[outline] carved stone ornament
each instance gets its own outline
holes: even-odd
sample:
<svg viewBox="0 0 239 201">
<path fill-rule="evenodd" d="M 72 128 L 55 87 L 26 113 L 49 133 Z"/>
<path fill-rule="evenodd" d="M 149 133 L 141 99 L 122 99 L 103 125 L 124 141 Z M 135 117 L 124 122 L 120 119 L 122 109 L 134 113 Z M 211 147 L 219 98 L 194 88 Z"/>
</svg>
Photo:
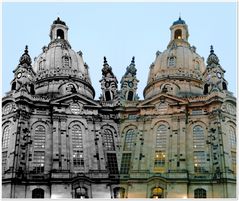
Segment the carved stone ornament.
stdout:
<svg viewBox="0 0 239 201">
<path fill-rule="evenodd" d="M 161 114 L 163 114 L 167 112 L 168 110 L 168 103 L 166 102 L 161 102 L 157 104 L 156 103 L 155 107 L 157 111 Z"/>
<path fill-rule="evenodd" d="M 77 103 L 73 103 L 70 105 L 70 109 L 73 114 L 77 114 L 76 115 L 81 113 L 82 109 L 82 105 L 80 105 Z"/>
<path fill-rule="evenodd" d="M 236 107 L 231 103 L 226 102 L 226 103 L 223 104 L 221 108 L 222 110 L 223 111 L 228 113 L 232 115 L 236 115 Z"/>
<path fill-rule="evenodd" d="M 8 103 L 8 104 L 4 106 L 3 110 L 3 114 L 6 115 L 10 113 L 12 111 L 13 107 L 12 103 Z"/>
</svg>

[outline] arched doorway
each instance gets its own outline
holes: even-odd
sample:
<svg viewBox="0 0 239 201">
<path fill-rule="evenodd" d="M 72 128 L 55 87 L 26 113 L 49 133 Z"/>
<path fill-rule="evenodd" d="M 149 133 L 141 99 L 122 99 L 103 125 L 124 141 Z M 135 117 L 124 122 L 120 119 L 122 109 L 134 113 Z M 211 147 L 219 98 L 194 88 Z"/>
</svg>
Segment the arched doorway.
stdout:
<svg viewBox="0 0 239 201">
<path fill-rule="evenodd" d="M 40 188 L 37 188 L 33 190 L 32 193 L 32 198 L 44 198 L 44 190 Z"/>
<path fill-rule="evenodd" d="M 163 198 L 164 197 L 163 193 L 163 189 L 159 187 L 154 187 L 152 190 L 151 194 L 151 198 L 156 198 L 154 199 Z"/>
</svg>

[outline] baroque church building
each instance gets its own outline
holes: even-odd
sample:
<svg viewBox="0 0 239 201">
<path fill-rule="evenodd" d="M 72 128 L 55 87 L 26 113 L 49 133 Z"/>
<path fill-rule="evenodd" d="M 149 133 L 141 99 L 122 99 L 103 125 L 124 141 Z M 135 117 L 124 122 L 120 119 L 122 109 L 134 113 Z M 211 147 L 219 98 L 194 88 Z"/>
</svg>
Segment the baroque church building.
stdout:
<svg viewBox="0 0 239 201">
<path fill-rule="evenodd" d="M 82 53 L 72 50 L 68 38 L 68 28 L 65 22 L 58 18 L 51 24 L 50 35 L 50 43 L 42 48 L 42 52 L 32 64 L 27 45 L 17 67 L 13 70 L 14 78 L 11 83 L 11 89 L 2 100 L 2 198 L 9 198 L 227 198 L 236 197 L 236 99 L 228 89 L 228 83 L 224 77 L 225 71 L 220 64 L 212 46 L 205 65 L 204 59 L 196 51 L 196 47 L 190 45 L 188 41 L 189 34 L 187 24 L 180 18 L 170 26 L 171 38 L 165 51 L 156 53 L 155 61 L 150 65 L 147 84 L 144 89 L 144 99 L 140 100 L 137 94 L 137 85 L 139 81 L 136 76 L 135 58 L 133 58 L 118 86 L 118 81 L 105 57 L 103 63 L 101 85 L 102 92 L 99 100 L 95 100 L 95 92 L 91 82 L 88 65 L 83 60 Z"/>
</svg>

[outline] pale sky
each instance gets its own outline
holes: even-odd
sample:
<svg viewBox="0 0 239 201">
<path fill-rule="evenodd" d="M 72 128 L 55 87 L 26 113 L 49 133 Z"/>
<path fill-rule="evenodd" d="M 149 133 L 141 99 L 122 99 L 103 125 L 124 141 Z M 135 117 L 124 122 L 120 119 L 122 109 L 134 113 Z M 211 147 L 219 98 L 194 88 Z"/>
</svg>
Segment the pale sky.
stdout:
<svg viewBox="0 0 239 201">
<path fill-rule="evenodd" d="M 170 39 L 170 32 L 169 28 L 174 21 L 178 19 L 180 13 L 183 20 L 187 23 L 189 31 L 189 43 L 197 47 L 197 52 L 206 59 L 210 52 L 210 45 L 214 45 L 214 50 L 219 58 L 221 66 L 226 70 L 225 77 L 229 83 L 229 90 L 236 94 L 236 3 L 164 3 L 160 2 L 154 3 L 144 3 L 3 3 L 2 32 L 2 39 L 3 43 L 2 48 L 3 53 L 2 58 L 2 96 L 10 89 L 10 83 L 13 78 L 13 71 L 18 64 L 20 57 L 24 51 L 25 45 L 29 46 L 29 53 L 33 60 L 36 57 L 42 52 L 42 47 L 50 42 L 49 32 L 52 22 L 59 16 L 69 26 L 68 39 L 74 51 L 83 51 L 83 59 L 88 64 L 93 87 L 96 92 L 95 99 L 98 99 L 101 92 L 99 80 L 101 79 L 101 72 L 103 61 L 103 57 L 106 56 L 109 64 L 112 68 L 119 82 L 134 55 L 137 71 L 137 77 L 139 81 L 138 90 L 138 95 L 143 99 L 143 90 L 146 85 L 150 63 L 154 62 L 156 51 L 165 51 Z"/>
</svg>

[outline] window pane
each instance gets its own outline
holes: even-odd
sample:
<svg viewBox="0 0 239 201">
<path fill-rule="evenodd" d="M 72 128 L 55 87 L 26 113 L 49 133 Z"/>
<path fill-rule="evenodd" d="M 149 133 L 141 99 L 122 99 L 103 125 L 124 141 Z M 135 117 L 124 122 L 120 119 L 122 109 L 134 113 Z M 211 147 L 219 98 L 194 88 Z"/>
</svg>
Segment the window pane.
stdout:
<svg viewBox="0 0 239 201">
<path fill-rule="evenodd" d="M 135 136 L 134 130 L 130 129 L 132 130 L 128 130 L 125 137 L 125 141 L 124 150 L 132 150 L 133 146 L 134 146 L 134 142 Z"/>
<path fill-rule="evenodd" d="M 195 149 L 204 149 L 205 143 L 204 133 L 204 129 L 200 126 L 195 126 L 193 129 L 193 145 Z"/>
<path fill-rule="evenodd" d="M 45 129 L 44 127 L 40 125 L 41 126 L 37 126 L 35 130 L 34 141 L 34 149 L 44 149 L 45 147 Z"/>
<path fill-rule="evenodd" d="M 205 172 L 207 168 L 206 167 L 206 155 L 204 151 L 198 151 L 194 152 L 194 171 L 197 173 L 201 172 Z"/>
<path fill-rule="evenodd" d="M 120 172 L 123 174 L 128 174 L 130 167 L 131 157 L 131 153 L 124 153 L 122 156 L 121 167 Z"/>
<path fill-rule="evenodd" d="M 235 129 L 233 127 L 229 126 L 229 130 L 230 140 L 231 147 L 234 148 L 236 147 L 236 136 Z"/>
<path fill-rule="evenodd" d="M 6 169 L 7 161 L 7 151 L 3 152 L 2 153 L 2 171 L 3 173 Z"/>
<path fill-rule="evenodd" d="M 34 167 L 33 171 L 37 173 L 44 172 L 44 168 L 45 156 L 45 152 L 43 151 L 34 151 L 33 162 L 33 167 Z"/>
<path fill-rule="evenodd" d="M 164 150 L 166 148 L 167 134 L 167 127 L 164 125 L 160 125 L 157 130 L 156 141 L 156 148 L 159 148 Z"/>
<path fill-rule="evenodd" d="M 10 126 L 6 126 L 3 131 L 3 137 L 2 144 L 2 148 L 8 148 L 10 136 Z"/>
<path fill-rule="evenodd" d="M 72 128 L 72 140 L 73 158 L 73 165 L 75 168 L 79 168 L 84 169 L 84 159 L 83 148 L 83 144 L 82 131 L 80 126 L 78 125 L 74 125 Z"/>
<path fill-rule="evenodd" d="M 231 152 L 232 168 L 233 172 L 235 175 L 236 173 L 236 152 Z"/>
<path fill-rule="evenodd" d="M 114 153 L 107 153 L 107 156 L 108 168 L 111 174 L 118 174 L 118 168 L 116 154 Z"/>
<path fill-rule="evenodd" d="M 165 163 L 165 152 L 161 151 L 155 151 L 155 159 L 154 164 L 156 168 L 159 167 L 164 167 Z"/>
<path fill-rule="evenodd" d="M 106 129 L 105 128 L 103 137 L 104 145 L 105 149 L 108 150 L 115 150 L 114 146 L 113 133 L 110 131 L 112 130 Z"/>
</svg>

